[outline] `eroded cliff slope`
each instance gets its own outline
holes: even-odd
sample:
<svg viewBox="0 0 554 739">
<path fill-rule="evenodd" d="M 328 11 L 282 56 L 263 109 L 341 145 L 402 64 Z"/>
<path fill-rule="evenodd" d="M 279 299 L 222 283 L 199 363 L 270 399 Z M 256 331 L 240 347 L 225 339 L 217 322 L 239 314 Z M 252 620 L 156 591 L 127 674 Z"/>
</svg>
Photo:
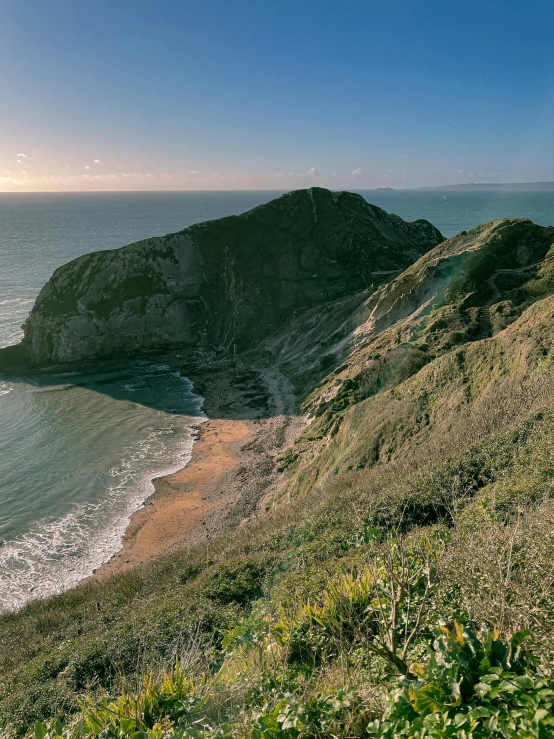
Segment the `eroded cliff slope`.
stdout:
<svg viewBox="0 0 554 739">
<path fill-rule="evenodd" d="M 118 249 L 87 254 L 58 269 L 41 292 L 24 327 L 25 337 L 20 347 L 3 353 L 3 364 L 23 357 L 34 363 L 69 362 L 181 345 L 218 345 L 237 352 L 255 345 L 282 325 L 298 310 L 354 293 L 373 283 L 381 283 L 388 271 L 402 271 L 430 248 L 444 240 L 439 231 L 425 220 L 408 223 L 369 204 L 359 195 L 314 188 L 290 193 L 242 215 L 194 225 L 178 233 L 150 239 Z"/>
<path fill-rule="evenodd" d="M 321 484 L 328 476 L 368 468 L 397 459 L 405 459 L 424 443 L 444 447 L 454 438 L 453 425 L 470 430 L 469 419 L 474 412 L 489 416 L 491 424 L 506 395 L 513 399 L 528 382 L 535 388 L 549 382 L 553 355 L 554 227 L 541 227 L 525 219 L 504 219 L 484 224 L 444 241 L 386 284 L 325 308 L 306 311 L 272 344 L 281 367 L 295 380 L 302 407 L 311 420 L 303 436 L 288 455 L 288 490 L 292 495 Z M 516 412 L 524 414 L 528 409 L 525 401 Z"/>
</svg>

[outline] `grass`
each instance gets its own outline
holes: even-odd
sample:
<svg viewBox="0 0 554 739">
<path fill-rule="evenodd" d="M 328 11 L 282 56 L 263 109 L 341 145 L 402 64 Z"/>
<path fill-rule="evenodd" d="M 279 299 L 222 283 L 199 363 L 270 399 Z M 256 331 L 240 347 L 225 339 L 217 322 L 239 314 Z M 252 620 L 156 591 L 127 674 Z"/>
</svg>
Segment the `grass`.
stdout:
<svg viewBox="0 0 554 739">
<path fill-rule="evenodd" d="M 476 736 L 551 736 L 551 713 L 554 685 L 548 676 L 553 653 L 550 641 L 543 639 L 552 620 L 552 579 L 545 581 L 540 569 L 545 554 L 552 560 L 552 542 L 536 558 L 536 526 L 540 520 L 554 521 L 554 505 L 549 501 L 520 515 L 519 519 L 498 528 L 492 538 L 490 528 L 471 536 L 454 526 L 446 530 L 429 529 L 425 535 L 417 527 L 406 536 L 386 535 L 376 528 L 366 529 L 343 543 L 333 558 L 337 571 L 322 577 L 323 585 L 305 598 L 282 600 L 285 589 L 290 595 L 300 567 L 274 590 L 253 603 L 249 613 L 235 619 L 209 658 L 199 632 L 190 635 L 177 662 L 165 672 L 144 666 L 125 678 L 119 698 L 85 699 L 75 720 L 58 726 L 38 723 L 38 733 L 78 737 L 131 736 L 141 731 L 146 736 L 259 737 L 403 736 L 409 724 L 422 732 L 405 736 L 462 736 L 462 728 L 473 727 Z M 543 586 L 542 610 L 529 615 L 526 601 L 517 602 L 514 596 L 533 586 L 537 574 Z M 473 630 L 469 624 L 489 609 L 502 616 L 498 627 Z M 480 614 L 464 609 L 463 585 L 472 592 L 471 607 L 481 601 Z M 468 553 L 468 543 L 481 548 L 483 569 L 476 578 L 474 550 Z M 437 628 L 446 618 L 453 626 Z M 525 557 L 525 569 L 514 566 Z M 506 617 L 505 603 L 510 603 L 510 615 Z"/>
<path fill-rule="evenodd" d="M 554 398 L 553 380 L 554 304 L 548 270 L 498 283 L 506 309 L 491 340 L 472 341 L 481 293 L 476 274 L 486 261 L 478 255 L 467 258 L 468 273 L 456 272 L 432 311 L 371 336 L 362 335 L 350 356 L 313 363 L 311 350 L 303 364 L 287 358 L 287 367 L 313 420 L 305 434 L 278 461 L 283 478 L 281 498 L 273 508 L 220 539 L 175 553 L 102 582 L 89 582 L 61 595 L 0 617 L 0 724 L 6 737 L 126 738 L 199 737 L 229 739 L 320 737 L 551 737 L 554 653 Z M 503 226 L 515 244 L 523 226 L 511 222 Z M 420 262 L 405 273 L 418 289 Z M 396 298 L 384 290 L 388 309 L 405 296 L 398 286 Z M 490 225 L 460 239 L 489 238 Z M 331 324 L 341 338 L 343 316 L 339 309 Z M 321 334 L 315 315 L 309 314 L 319 341 Z M 450 241 L 439 249 L 455 249 Z"/>
<path fill-rule="evenodd" d="M 0 617 L 1 653 L 0 724 L 22 737 L 37 721 L 56 717 L 69 722 L 79 711 L 77 699 L 85 695 L 95 704 L 125 688 L 127 694 L 136 696 L 142 675 L 169 673 L 178 658 L 190 667 L 186 679 L 213 680 L 227 662 L 229 646 L 223 634 L 236 632 L 235 645 L 250 643 L 249 650 L 265 639 L 268 624 L 288 658 L 270 678 L 257 667 L 228 667 L 216 714 L 218 727 L 230 723 L 233 737 L 255 729 L 255 712 L 279 704 L 276 680 L 287 686 L 288 702 L 314 701 L 325 714 L 328 697 L 343 690 L 347 717 L 331 719 L 359 728 L 380 716 L 388 694 L 412 657 L 419 659 L 432 644 L 433 630 L 440 620 L 496 623 L 504 639 L 523 628 L 530 628 L 529 645 L 548 667 L 554 657 L 551 638 L 554 625 L 554 545 L 549 534 L 554 524 L 554 506 L 552 501 L 554 417 L 548 408 L 533 411 L 501 431 L 482 427 L 485 419 L 477 406 L 472 421 L 482 440 L 438 462 L 432 446 L 405 462 L 399 460 L 329 478 L 314 497 L 306 496 L 209 545 L 179 553 L 101 583 L 89 583 L 47 601 L 31 603 L 20 612 Z M 425 598 L 420 623 L 406 651 L 400 648 L 401 669 L 385 656 L 386 637 L 379 637 L 379 618 L 366 610 L 376 597 L 356 593 L 397 566 L 390 551 L 399 541 L 411 564 L 400 569 L 421 568 L 421 555 L 430 540 L 441 555 L 433 559 L 433 586 Z M 421 604 L 421 593 L 412 597 L 410 628 Z M 550 403 L 542 391 L 535 393 L 537 405 Z M 348 625 L 337 627 L 337 607 Z M 204 711 L 202 720 L 216 721 Z M 270 680 L 273 693 L 263 687 Z"/>
</svg>

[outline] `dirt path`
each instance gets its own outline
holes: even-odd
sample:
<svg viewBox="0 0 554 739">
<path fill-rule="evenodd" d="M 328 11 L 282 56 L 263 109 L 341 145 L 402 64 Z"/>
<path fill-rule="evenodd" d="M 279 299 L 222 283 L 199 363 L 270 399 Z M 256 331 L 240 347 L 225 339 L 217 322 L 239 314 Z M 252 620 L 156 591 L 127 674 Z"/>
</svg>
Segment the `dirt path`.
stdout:
<svg viewBox="0 0 554 739">
<path fill-rule="evenodd" d="M 501 294 L 496 285 L 495 279 L 499 274 L 522 273 L 527 270 L 531 269 L 538 265 L 534 264 L 523 267 L 496 270 L 487 280 L 487 284 L 490 288 L 492 292 L 490 297 L 481 307 L 479 319 L 480 338 L 489 338 L 492 334 L 492 325 L 490 309 L 500 298 Z"/>
<path fill-rule="evenodd" d="M 492 292 L 491 296 L 481 307 L 479 319 L 479 328 L 480 338 L 489 338 L 492 334 L 492 326 L 490 310 L 492 306 L 499 300 L 501 294 L 496 285 L 496 277 L 500 274 L 516 273 L 520 274 L 554 260 L 554 255 L 546 257 L 542 260 L 533 264 L 515 268 L 497 270 L 488 278 L 487 283 Z"/>
<path fill-rule="evenodd" d="M 492 326 L 490 310 L 493 304 L 497 302 L 500 296 L 500 293 L 496 285 L 495 280 L 500 271 L 496 271 L 487 281 L 487 284 L 490 288 L 492 292 L 491 297 L 481 306 L 479 320 L 479 334 L 481 338 L 489 338 L 492 334 Z"/>
</svg>

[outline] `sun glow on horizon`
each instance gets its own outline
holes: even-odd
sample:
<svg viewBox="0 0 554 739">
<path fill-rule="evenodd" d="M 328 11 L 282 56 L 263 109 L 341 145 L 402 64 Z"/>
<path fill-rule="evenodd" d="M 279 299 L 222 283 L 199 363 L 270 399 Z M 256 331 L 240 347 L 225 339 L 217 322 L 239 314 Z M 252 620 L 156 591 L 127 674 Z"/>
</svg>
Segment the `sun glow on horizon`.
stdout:
<svg viewBox="0 0 554 739">
<path fill-rule="evenodd" d="M 474 182 L 543 181 L 554 180 L 554 144 L 550 123 L 554 110 L 554 60 L 550 51 L 554 6 L 543 1 L 532 12 L 511 0 L 500 14 L 496 3 L 408 3 L 370 3 L 354 0 L 338 11 L 334 2 L 311 3 L 224 3 L 219 0 L 138 2 L 44 0 L 28 2 L 0 2 L 0 98 L 5 102 L 0 121 L 0 192 L 134 190 L 292 189 L 313 184 L 339 189 L 401 188 Z"/>
</svg>

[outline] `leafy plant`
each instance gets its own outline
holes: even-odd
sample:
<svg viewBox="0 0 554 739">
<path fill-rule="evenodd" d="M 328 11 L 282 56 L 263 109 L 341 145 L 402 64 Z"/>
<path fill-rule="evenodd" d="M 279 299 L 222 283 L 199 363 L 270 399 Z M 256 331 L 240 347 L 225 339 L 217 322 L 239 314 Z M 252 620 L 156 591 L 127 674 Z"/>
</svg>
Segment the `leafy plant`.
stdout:
<svg viewBox="0 0 554 739">
<path fill-rule="evenodd" d="M 65 739 L 81 739 L 96 737 L 131 737 L 141 739 L 146 736 L 159 739 L 175 726 L 182 722 L 189 724 L 200 718 L 209 696 L 208 681 L 206 677 L 196 680 L 188 676 L 177 661 L 174 669 L 157 680 L 151 673 L 135 693 L 125 691 L 114 701 L 105 700 L 97 706 L 89 697 L 80 702 L 82 713 L 81 719 L 68 728 L 63 729 L 60 720 L 52 721 L 48 724 L 39 721 L 35 723 L 34 739 L 54 739 L 59 736 Z"/>
<path fill-rule="evenodd" d="M 429 541 L 425 541 L 421 550 L 408 550 L 401 538 L 389 540 L 384 548 L 371 550 L 369 565 L 357 575 L 350 573 L 328 583 L 327 588 L 318 602 L 303 604 L 292 618 L 283 614 L 274 631 L 281 643 L 289 648 L 292 657 L 302 658 L 309 652 L 320 652 L 329 646 L 329 635 L 339 644 L 355 641 L 364 645 L 368 651 L 384 659 L 402 674 L 408 675 L 407 654 L 424 627 L 424 616 L 430 605 L 430 596 L 433 584 L 433 561 L 436 553 Z"/>
<path fill-rule="evenodd" d="M 353 689 L 343 688 L 328 696 L 324 696 L 320 694 L 312 695 L 306 701 L 299 700 L 296 696 L 289 694 L 280 695 L 275 706 L 270 711 L 266 705 L 254 718 L 251 733 L 251 739 L 299 739 L 303 737 L 319 737 L 336 736 L 344 727 L 344 723 L 350 712 L 355 712 L 359 708 L 360 698 Z"/>
<path fill-rule="evenodd" d="M 404 679 L 400 688 L 393 696 L 383 720 L 374 722 L 369 730 L 374 736 L 386 739 L 401 737 L 439 739 L 458 737 L 462 739 L 479 739 L 487 737 L 503 737 L 507 739 L 527 737 L 545 738 L 554 736 L 554 683 L 538 674 L 521 644 L 528 632 L 515 633 L 506 644 L 500 640 L 496 629 L 484 629 L 478 636 L 471 628 L 456 624 L 453 629 L 442 627 L 434 645 L 434 650 L 427 663 L 413 665 L 411 671 L 418 676 L 418 680 Z"/>
</svg>

